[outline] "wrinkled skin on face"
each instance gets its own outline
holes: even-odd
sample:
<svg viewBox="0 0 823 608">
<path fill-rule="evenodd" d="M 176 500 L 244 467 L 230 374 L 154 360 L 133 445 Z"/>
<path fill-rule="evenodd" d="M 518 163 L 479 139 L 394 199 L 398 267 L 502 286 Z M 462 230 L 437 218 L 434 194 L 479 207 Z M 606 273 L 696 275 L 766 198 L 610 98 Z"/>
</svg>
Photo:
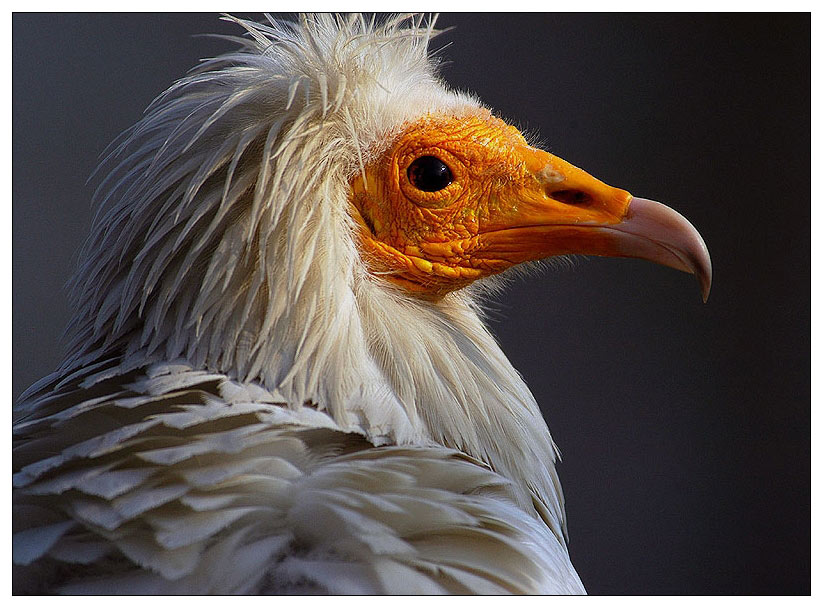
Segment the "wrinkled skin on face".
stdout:
<svg viewBox="0 0 823 608">
<path fill-rule="evenodd" d="M 710 281 L 710 262 L 702 240 L 684 218 L 662 205 L 641 199 L 631 214 L 632 196 L 627 192 L 607 185 L 559 158 L 529 145 L 518 130 L 483 110 L 460 116 L 427 116 L 406 126 L 383 154 L 368 165 L 352 182 L 352 215 L 360 226 L 360 246 L 373 273 L 424 296 L 437 297 L 486 276 L 499 273 L 521 262 L 566 254 L 641 257 L 698 274 L 703 282 Z M 629 222 L 641 210 L 642 219 Z"/>
</svg>

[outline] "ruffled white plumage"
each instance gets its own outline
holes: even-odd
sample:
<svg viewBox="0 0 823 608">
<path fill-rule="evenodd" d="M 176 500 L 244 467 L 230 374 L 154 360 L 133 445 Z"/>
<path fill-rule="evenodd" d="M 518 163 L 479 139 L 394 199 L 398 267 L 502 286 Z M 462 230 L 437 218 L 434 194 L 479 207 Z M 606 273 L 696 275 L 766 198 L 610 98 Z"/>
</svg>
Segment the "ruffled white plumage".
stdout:
<svg viewBox="0 0 823 608">
<path fill-rule="evenodd" d="M 44 416 L 17 429 L 29 437 L 29 449 L 45 437 L 60 455 L 25 466 L 15 475 L 17 520 L 27 526 L 14 537 L 18 564 L 52 563 L 51 581 L 63 591 L 81 593 L 236 593 L 309 590 L 336 593 L 546 592 L 569 593 L 581 590 L 562 543 L 541 521 L 518 506 L 512 483 L 465 454 L 439 446 L 374 446 L 361 435 L 343 432 L 330 417 L 311 407 L 289 409 L 257 384 L 245 390 L 223 376 L 199 372 L 178 364 L 161 365 L 105 383 L 117 391 L 61 410 L 59 398 L 42 405 Z M 44 583 L 42 570 L 32 569 L 30 586 Z M 62 395 L 77 400 L 78 388 L 71 386 Z M 253 392 L 254 402 L 243 400 Z"/>
<path fill-rule="evenodd" d="M 366 593 L 513 592 L 572 593 L 583 591 L 565 547 L 562 495 L 553 465 L 557 454 L 533 397 L 484 326 L 472 292 L 464 290 L 433 303 L 412 298 L 370 275 L 358 254 L 347 209 L 349 181 L 407 121 L 428 113 L 479 112 L 477 100 L 448 91 L 437 79 L 426 46 L 434 30 L 420 21 L 371 24 L 362 19 L 318 16 L 293 25 L 240 23 L 253 35 L 239 51 L 208 62 L 164 93 L 111 153 L 111 170 L 101 187 L 101 206 L 74 285 L 76 314 L 70 328 L 69 351 L 60 370 L 31 389 L 20 403 L 15 432 L 15 556 L 20 590 L 60 589 L 68 592 L 189 593 L 300 592 Z"/>
</svg>

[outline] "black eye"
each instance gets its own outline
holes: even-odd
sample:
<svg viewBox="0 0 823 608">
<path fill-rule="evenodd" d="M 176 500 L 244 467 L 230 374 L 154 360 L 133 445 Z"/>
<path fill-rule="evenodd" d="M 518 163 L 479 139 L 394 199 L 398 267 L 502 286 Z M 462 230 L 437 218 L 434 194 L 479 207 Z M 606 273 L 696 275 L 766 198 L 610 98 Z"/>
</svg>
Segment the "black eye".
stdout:
<svg viewBox="0 0 823 608">
<path fill-rule="evenodd" d="M 413 161 L 409 167 L 407 173 L 409 181 L 418 189 L 425 192 L 433 192 L 441 190 L 449 185 L 453 180 L 453 176 L 447 165 L 439 159 L 433 156 L 422 156 Z"/>
</svg>

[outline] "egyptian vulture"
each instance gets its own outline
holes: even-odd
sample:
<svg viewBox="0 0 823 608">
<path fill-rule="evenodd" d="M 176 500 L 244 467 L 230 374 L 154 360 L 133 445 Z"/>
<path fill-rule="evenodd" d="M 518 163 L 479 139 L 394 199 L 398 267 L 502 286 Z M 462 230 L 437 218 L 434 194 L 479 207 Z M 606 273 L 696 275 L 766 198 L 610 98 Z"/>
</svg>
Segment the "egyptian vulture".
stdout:
<svg viewBox="0 0 823 608">
<path fill-rule="evenodd" d="M 640 257 L 697 275 L 705 298 L 712 282 L 709 255 L 697 231 L 672 209 L 609 186 L 537 147 L 470 95 L 451 91 L 437 76 L 436 62 L 427 49 L 434 23 L 418 17 L 381 20 L 321 15 L 261 24 L 227 17 L 246 30 L 237 50 L 205 62 L 154 100 L 144 117 L 112 146 L 98 191 L 99 208 L 72 284 L 74 314 L 67 331 L 67 353 L 58 370 L 32 386 L 16 405 L 13 460 L 14 590 L 19 593 L 517 593 L 576 594 L 585 590 L 568 557 L 563 496 L 555 469 L 556 449 L 532 394 L 485 327 L 480 302 L 500 274 L 524 262 L 568 254 Z"/>
</svg>

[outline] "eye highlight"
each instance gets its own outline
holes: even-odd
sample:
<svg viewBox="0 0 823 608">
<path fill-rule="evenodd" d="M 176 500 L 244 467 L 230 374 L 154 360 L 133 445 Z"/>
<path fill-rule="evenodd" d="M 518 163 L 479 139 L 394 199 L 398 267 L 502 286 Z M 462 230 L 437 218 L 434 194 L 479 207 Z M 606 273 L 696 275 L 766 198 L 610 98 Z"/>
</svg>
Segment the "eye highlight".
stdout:
<svg viewBox="0 0 823 608">
<path fill-rule="evenodd" d="M 444 189 L 453 182 L 454 178 L 452 173 L 448 166 L 441 160 L 434 156 L 427 155 L 419 157 L 410 164 L 407 171 L 407 175 L 410 183 L 416 188 L 424 192 L 435 192 Z"/>
</svg>

